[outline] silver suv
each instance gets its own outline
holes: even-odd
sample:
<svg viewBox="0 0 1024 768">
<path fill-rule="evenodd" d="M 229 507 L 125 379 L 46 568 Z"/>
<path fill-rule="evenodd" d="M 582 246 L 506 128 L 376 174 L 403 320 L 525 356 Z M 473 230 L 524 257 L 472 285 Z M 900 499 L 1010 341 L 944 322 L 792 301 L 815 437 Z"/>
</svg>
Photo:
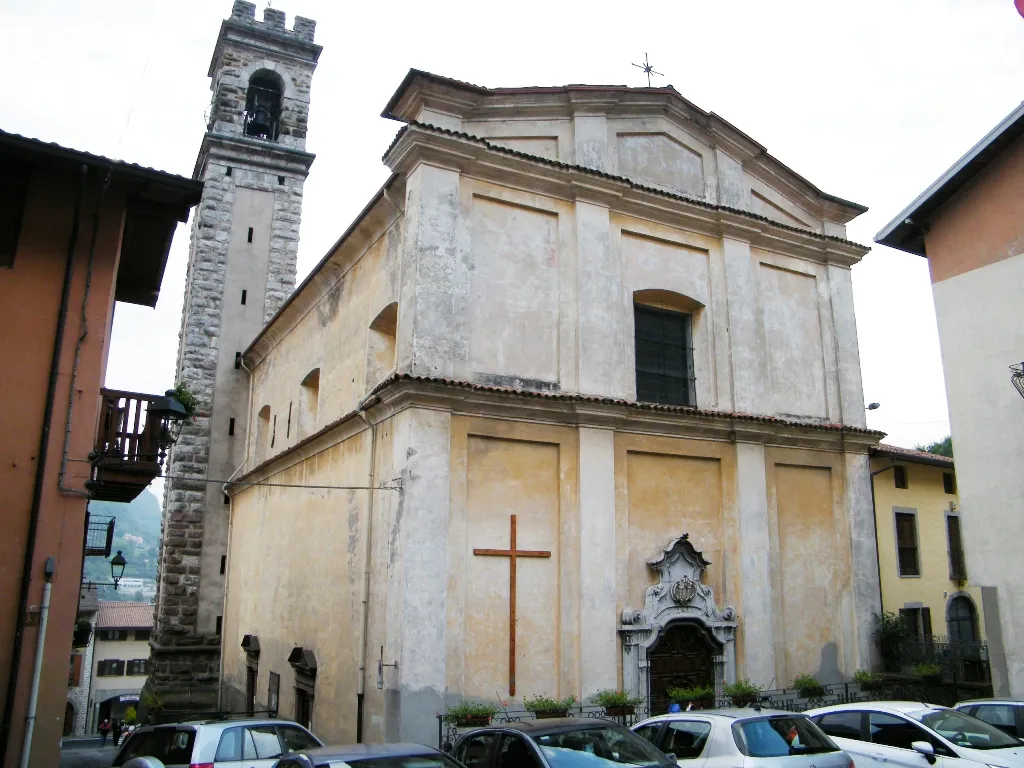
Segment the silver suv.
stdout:
<svg viewBox="0 0 1024 768">
<path fill-rule="evenodd" d="M 294 722 L 274 719 L 245 719 L 227 720 L 221 719 L 139 727 L 121 748 L 112 764 L 116 767 L 135 757 L 156 757 L 168 768 L 234 768 L 244 763 L 245 768 L 270 768 L 278 758 L 293 752 L 300 752 L 322 746 L 322 742 L 306 729 Z"/>
</svg>

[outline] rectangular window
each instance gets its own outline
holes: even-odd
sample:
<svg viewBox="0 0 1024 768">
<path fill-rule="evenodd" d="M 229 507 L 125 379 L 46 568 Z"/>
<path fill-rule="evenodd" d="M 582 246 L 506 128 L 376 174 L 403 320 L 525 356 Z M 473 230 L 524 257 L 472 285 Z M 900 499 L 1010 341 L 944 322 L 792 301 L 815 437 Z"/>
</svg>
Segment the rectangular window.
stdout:
<svg viewBox="0 0 1024 768">
<path fill-rule="evenodd" d="M 289 407 L 287 420 L 286 431 L 286 439 L 290 439 L 290 429 L 292 418 L 292 407 L 293 403 L 289 401 Z"/>
<path fill-rule="evenodd" d="M 955 515 L 946 515 L 950 575 L 950 579 L 959 581 L 967 578 L 962 542 L 959 517 Z"/>
<path fill-rule="evenodd" d="M 5 166 L 0 171 L 0 268 L 11 268 L 14 263 L 28 191 L 28 186 L 31 170 L 26 167 L 9 163 L 5 159 Z"/>
<path fill-rule="evenodd" d="M 80 653 L 70 656 L 69 674 L 68 687 L 79 686 L 81 683 L 82 661 L 83 657 Z"/>
<path fill-rule="evenodd" d="M 226 566 L 226 555 L 222 555 L 220 561 L 220 574 L 225 574 Z"/>
<path fill-rule="evenodd" d="M 273 448 L 275 443 L 276 437 L 276 414 L 274 414 L 273 419 L 273 424 L 271 432 L 270 448 Z"/>
<path fill-rule="evenodd" d="M 125 660 L 100 660 L 97 666 L 97 676 L 123 676 L 125 672 Z"/>
<path fill-rule="evenodd" d="M 943 473 L 943 482 L 944 492 L 947 494 L 956 494 L 954 473 Z"/>
<path fill-rule="evenodd" d="M 229 177 L 233 176 L 232 175 L 232 169 L 230 166 L 226 168 L 225 175 Z"/>
<path fill-rule="evenodd" d="M 148 675 L 148 659 L 136 659 L 127 661 L 127 675 Z"/>
<path fill-rule="evenodd" d="M 286 177 L 278 175 L 278 184 L 280 185 L 284 185 L 285 183 L 285 178 Z"/>
<path fill-rule="evenodd" d="M 234 367 L 236 370 L 241 368 L 242 355 L 241 352 L 235 352 L 235 360 Z"/>
<path fill-rule="evenodd" d="M 151 636 L 151 629 L 136 629 L 134 633 L 134 639 L 137 641 L 148 641 Z"/>
<path fill-rule="evenodd" d="M 676 405 L 695 405 L 695 384 L 691 335 L 691 316 L 685 313 L 673 312 L 635 304 L 634 308 L 635 330 L 635 356 L 637 401 Z"/>
<path fill-rule="evenodd" d="M 253 240 L 253 235 L 254 231 L 252 227 L 248 227 L 247 242 L 252 244 Z"/>
<path fill-rule="evenodd" d="M 306 728 L 311 730 L 311 720 L 314 697 L 312 692 L 300 687 L 295 687 L 295 721 Z"/>
<path fill-rule="evenodd" d="M 916 519 L 916 515 L 911 512 L 895 512 L 896 537 L 899 575 L 903 577 L 912 576 L 920 576 L 920 565 L 919 561 Z"/>
<path fill-rule="evenodd" d="M 893 467 L 895 487 L 898 489 L 908 489 L 908 480 L 906 467 L 897 465 Z"/>
<path fill-rule="evenodd" d="M 899 609 L 899 614 L 913 637 L 922 640 L 926 640 L 932 638 L 932 628 L 930 612 L 930 608 L 926 607 L 920 607 L 916 608 L 907 608 Z"/>
<path fill-rule="evenodd" d="M 222 616 L 217 616 L 215 624 L 215 635 L 219 636 L 222 632 Z"/>
<path fill-rule="evenodd" d="M 98 639 L 102 641 L 122 641 L 127 640 L 127 630 L 119 629 L 102 629 L 98 631 Z"/>
<path fill-rule="evenodd" d="M 235 430 L 235 418 L 231 417 L 229 420 L 229 424 L 228 435 L 233 437 Z"/>
<path fill-rule="evenodd" d="M 247 301 L 247 290 L 243 289 L 241 293 L 241 303 L 242 305 L 246 305 Z"/>
<path fill-rule="evenodd" d="M 278 673 L 272 671 L 269 673 L 268 692 L 268 709 L 271 716 L 276 716 L 278 709 L 279 698 L 280 678 Z"/>
</svg>

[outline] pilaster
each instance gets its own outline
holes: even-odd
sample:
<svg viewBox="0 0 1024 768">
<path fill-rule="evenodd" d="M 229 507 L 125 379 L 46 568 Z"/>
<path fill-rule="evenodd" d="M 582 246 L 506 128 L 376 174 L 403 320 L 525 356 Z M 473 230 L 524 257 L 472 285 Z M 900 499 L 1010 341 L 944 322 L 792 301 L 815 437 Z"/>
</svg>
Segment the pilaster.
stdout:
<svg viewBox="0 0 1024 768">
<path fill-rule="evenodd" d="M 850 530 L 852 573 L 856 575 L 850 587 L 853 597 L 852 648 L 844 647 L 844 661 L 848 672 L 859 668 L 873 669 L 877 654 L 875 636 L 876 616 L 882 614 L 874 507 L 871 490 L 870 461 L 867 453 L 845 453 L 846 483 L 845 498 Z"/>
<path fill-rule="evenodd" d="M 736 411 L 747 413 L 765 413 L 769 411 L 764 394 L 767 388 L 765 378 L 766 366 L 763 321 L 761 314 L 756 266 L 752 258 L 749 242 L 724 236 L 722 240 L 728 295 L 728 316 L 730 347 L 730 363 L 732 375 L 734 406 Z"/>
</svg>

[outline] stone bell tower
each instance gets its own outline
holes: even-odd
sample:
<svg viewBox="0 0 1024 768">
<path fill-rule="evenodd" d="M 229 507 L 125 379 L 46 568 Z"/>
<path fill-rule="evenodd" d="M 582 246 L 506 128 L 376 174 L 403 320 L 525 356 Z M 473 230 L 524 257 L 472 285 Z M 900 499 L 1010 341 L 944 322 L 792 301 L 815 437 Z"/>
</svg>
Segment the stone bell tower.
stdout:
<svg viewBox="0 0 1024 768">
<path fill-rule="evenodd" d="M 286 29 L 284 11 L 266 7 L 260 23 L 253 3 L 235 0 L 230 17 L 222 22 L 210 66 L 212 102 L 193 176 L 206 184 L 194 219 L 175 381 L 186 383 L 200 400 L 195 420 L 186 424 L 168 459 L 155 628 L 151 640 L 151 668 L 146 687 L 143 709 L 204 711 L 217 707 L 229 508 L 222 481 L 232 476 L 245 459 L 249 382 L 239 356 L 294 289 L 303 185 L 315 156 L 305 151 L 311 80 L 322 48 L 314 43 L 315 21 L 296 16 L 292 30 Z"/>
</svg>

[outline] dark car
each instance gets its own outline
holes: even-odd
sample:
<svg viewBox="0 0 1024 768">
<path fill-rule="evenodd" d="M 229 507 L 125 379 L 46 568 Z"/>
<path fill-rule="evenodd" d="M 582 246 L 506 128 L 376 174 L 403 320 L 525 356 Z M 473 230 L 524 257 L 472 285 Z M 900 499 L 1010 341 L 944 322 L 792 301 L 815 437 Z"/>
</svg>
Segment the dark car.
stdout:
<svg viewBox="0 0 1024 768">
<path fill-rule="evenodd" d="M 321 747 L 285 756 L 274 764 L 274 768 L 344 768 L 348 766 L 355 768 L 464 768 L 457 761 L 433 748 L 416 744 L 368 744 L 364 743 Z"/>
<path fill-rule="evenodd" d="M 469 768 L 607 768 L 612 763 L 651 768 L 676 768 L 675 762 L 647 741 L 614 722 L 599 718 L 558 718 L 516 722 L 475 730 L 462 735 L 456 742 L 452 751 L 453 756 Z"/>
</svg>

